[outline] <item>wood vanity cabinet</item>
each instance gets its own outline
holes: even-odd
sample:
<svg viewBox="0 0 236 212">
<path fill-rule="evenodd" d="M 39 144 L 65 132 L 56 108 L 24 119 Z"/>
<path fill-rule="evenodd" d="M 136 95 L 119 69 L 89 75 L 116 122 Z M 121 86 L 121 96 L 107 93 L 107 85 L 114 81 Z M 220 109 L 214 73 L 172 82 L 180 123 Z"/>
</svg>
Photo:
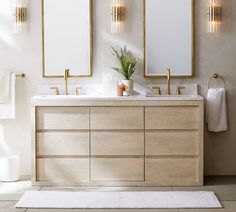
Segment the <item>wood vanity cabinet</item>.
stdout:
<svg viewBox="0 0 236 212">
<path fill-rule="evenodd" d="M 32 132 L 32 181 L 34 185 L 68 185 L 91 186 L 199 186 L 203 184 L 203 101 L 88 101 L 83 101 L 62 106 L 57 102 L 38 101 L 33 103 L 32 112 L 33 119 Z"/>
</svg>

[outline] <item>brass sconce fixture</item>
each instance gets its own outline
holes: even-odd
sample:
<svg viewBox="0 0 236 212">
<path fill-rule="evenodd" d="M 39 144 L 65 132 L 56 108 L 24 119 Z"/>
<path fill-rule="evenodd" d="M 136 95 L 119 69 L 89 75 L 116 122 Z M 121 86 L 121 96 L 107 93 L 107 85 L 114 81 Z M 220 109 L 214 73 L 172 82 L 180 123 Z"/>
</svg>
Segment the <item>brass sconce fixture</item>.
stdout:
<svg viewBox="0 0 236 212">
<path fill-rule="evenodd" d="M 112 5 L 111 10 L 112 8 L 111 15 L 111 32 L 114 33 L 119 33 L 123 32 L 124 28 L 125 14 L 125 8 L 123 0 L 112 0 Z"/>
<path fill-rule="evenodd" d="M 26 32 L 27 28 L 27 7 L 28 1 L 26 0 L 14 0 L 13 7 L 13 33 L 18 34 L 20 34 Z"/>
<path fill-rule="evenodd" d="M 208 33 L 216 33 L 220 31 L 220 28 L 222 20 L 222 0 L 209 0 L 208 13 Z"/>
</svg>

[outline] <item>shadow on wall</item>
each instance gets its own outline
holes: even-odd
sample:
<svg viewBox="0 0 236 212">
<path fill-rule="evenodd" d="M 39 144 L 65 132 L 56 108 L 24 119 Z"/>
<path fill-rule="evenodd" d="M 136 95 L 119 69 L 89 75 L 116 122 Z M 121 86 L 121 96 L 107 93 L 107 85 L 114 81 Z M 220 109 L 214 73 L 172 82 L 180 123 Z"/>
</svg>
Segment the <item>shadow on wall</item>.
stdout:
<svg viewBox="0 0 236 212">
<path fill-rule="evenodd" d="M 11 1 L 7 0 L 0 0 L 0 39 L 0 46 L 8 47 L 17 48 L 17 45 L 13 33 L 11 33 L 13 28 L 13 21 L 12 8 Z"/>
<path fill-rule="evenodd" d="M 228 0 L 226 5 L 223 0 L 222 4 L 223 10 L 222 28 L 222 33 L 232 33 L 235 28 L 234 26 L 233 28 L 235 18 L 233 17 L 235 16 L 234 11 L 235 5 L 233 5 L 233 2 L 235 2 L 235 0 L 231 0 L 231 1 Z"/>
<path fill-rule="evenodd" d="M 104 58 L 106 64 L 110 64 L 110 71 L 109 73 L 115 78 L 120 78 L 120 76 L 116 74 L 116 73 L 112 68 L 116 63 L 117 62 L 115 57 L 113 57 L 113 55 L 111 47 L 112 46 L 117 49 L 120 49 L 124 47 L 125 44 L 128 50 L 129 49 L 136 57 L 140 59 L 139 63 L 140 62 L 142 61 L 142 56 L 143 52 L 138 48 L 130 42 L 127 42 L 127 40 L 121 38 L 123 37 L 118 34 L 118 35 L 111 34 L 104 31 L 102 31 L 101 35 L 103 39 L 107 41 L 107 45 L 105 51 L 108 52 L 103 55 L 107 55 L 110 54 L 110 57 Z"/>
<path fill-rule="evenodd" d="M 5 137 L 4 128 L 3 124 L 0 124 L 0 157 L 7 157 L 14 154 L 13 150 L 10 147 L 7 143 Z"/>
</svg>

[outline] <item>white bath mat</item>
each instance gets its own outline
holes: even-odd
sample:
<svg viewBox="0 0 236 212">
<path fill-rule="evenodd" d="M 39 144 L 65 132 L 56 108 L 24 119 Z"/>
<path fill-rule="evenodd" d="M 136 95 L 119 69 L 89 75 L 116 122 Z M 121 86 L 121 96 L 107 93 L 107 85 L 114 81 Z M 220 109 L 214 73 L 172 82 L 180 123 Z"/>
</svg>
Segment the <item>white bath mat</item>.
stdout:
<svg viewBox="0 0 236 212">
<path fill-rule="evenodd" d="M 213 192 L 197 191 L 199 192 L 70 192 L 48 191 L 28 191 L 21 198 L 16 205 L 17 208 L 55 208 L 64 209 L 83 208 L 81 209 L 89 208 L 93 209 L 102 208 L 170 208 L 222 208 L 220 203 L 216 196 Z"/>
</svg>

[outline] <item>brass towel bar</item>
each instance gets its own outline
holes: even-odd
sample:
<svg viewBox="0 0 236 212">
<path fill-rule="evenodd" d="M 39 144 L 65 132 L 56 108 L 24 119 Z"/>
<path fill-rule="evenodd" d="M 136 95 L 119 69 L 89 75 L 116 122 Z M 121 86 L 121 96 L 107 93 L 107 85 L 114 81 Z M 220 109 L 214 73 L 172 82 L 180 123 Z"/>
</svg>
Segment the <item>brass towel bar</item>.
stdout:
<svg viewBox="0 0 236 212">
<path fill-rule="evenodd" d="M 26 77 L 25 73 L 16 73 L 16 77 L 25 78 Z"/>
</svg>

